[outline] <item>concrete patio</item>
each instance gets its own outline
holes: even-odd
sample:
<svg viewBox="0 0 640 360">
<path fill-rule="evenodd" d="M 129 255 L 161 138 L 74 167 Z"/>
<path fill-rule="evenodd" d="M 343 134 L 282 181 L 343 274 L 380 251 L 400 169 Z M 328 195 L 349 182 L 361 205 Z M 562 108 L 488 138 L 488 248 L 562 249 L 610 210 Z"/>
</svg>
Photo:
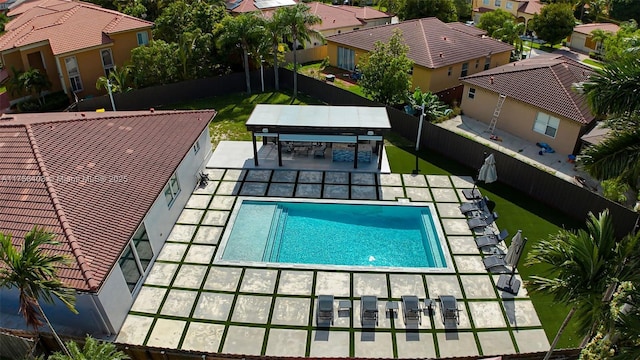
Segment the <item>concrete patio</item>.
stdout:
<svg viewBox="0 0 640 360">
<path fill-rule="evenodd" d="M 387 174 L 342 172 L 209 168 L 207 172 L 212 180 L 206 187 L 196 189 L 169 237 L 140 292 L 116 340 L 120 343 L 189 350 L 207 353 L 216 352 L 236 354 L 304 357 L 418 358 L 510 354 L 548 350 L 549 344 L 532 303 L 523 288 L 516 297 L 496 289 L 497 275 L 485 271 L 482 261 L 483 253 L 478 250 L 458 206 L 463 199 L 461 190 L 472 187 L 472 178 L 431 175 Z M 211 263 L 237 196 L 269 196 L 307 198 L 426 201 L 435 203 L 455 270 L 447 273 L 414 273 L 367 271 L 337 271 L 259 267 L 222 266 Z M 441 294 L 456 296 L 460 310 L 460 325 L 441 323 L 439 306 L 433 315 L 424 315 L 420 327 L 407 329 L 402 318 L 401 295 L 435 299 Z M 318 294 L 335 295 L 335 324 L 328 329 L 317 327 L 315 322 L 316 300 Z M 360 327 L 360 300 L 361 295 L 377 295 L 380 319 L 375 331 Z M 399 315 L 389 316 L 384 312 L 387 300 L 400 303 Z M 339 300 L 349 300 L 353 306 L 350 312 L 337 311 Z"/>
</svg>

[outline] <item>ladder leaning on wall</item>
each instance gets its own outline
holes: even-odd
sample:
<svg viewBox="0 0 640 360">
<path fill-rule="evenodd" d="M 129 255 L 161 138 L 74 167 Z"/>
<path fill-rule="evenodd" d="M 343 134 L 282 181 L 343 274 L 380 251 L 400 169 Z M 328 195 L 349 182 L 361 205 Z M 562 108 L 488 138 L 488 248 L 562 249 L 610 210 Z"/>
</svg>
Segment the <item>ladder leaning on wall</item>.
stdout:
<svg viewBox="0 0 640 360">
<path fill-rule="evenodd" d="M 489 127 L 487 131 L 491 133 L 491 135 L 493 135 L 501 110 L 501 109 L 506 98 L 506 95 L 500 93 L 498 101 L 495 108 L 493 116 L 489 125 Z"/>
</svg>

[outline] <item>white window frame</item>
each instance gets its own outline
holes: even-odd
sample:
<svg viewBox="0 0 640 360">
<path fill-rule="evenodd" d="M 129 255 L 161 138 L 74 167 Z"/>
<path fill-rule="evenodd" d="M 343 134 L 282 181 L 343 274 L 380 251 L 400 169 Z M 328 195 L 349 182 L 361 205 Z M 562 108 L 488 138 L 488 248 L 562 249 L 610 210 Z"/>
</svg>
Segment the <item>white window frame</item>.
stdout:
<svg viewBox="0 0 640 360">
<path fill-rule="evenodd" d="M 199 152 L 200 148 L 199 138 L 194 144 L 193 146 L 194 154 L 196 154 Z"/>
<path fill-rule="evenodd" d="M 468 62 L 466 62 L 462 64 L 460 76 L 463 77 L 468 75 L 468 72 L 469 66 Z"/>
<path fill-rule="evenodd" d="M 137 32 L 136 34 L 138 45 L 138 46 L 147 45 L 149 44 L 149 36 L 147 31 L 140 31 L 142 32 Z"/>
<path fill-rule="evenodd" d="M 75 56 L 71 56 L 64 59 L 64 60 L 68 78 L 69 80 L 70 86 L 73 92 L 78 92 L 83 91 L 83 86 L 78 64 Z M 68 66 L 71 62 L 75 66 L 73 67 Z"/>
<path fill-rule="evenodd" d="M 551 138 L 556 138 L 560 123 L 560 119 L 550 115 L 543 112 L 537 112 L 536 118 L 534 122 L 533 131 L 542 134 Z"/>
<path fill-rule="evenodd" d="M 110 48 L 106 48 L 108 49 L 101 49 L 100 52 L 100 56 L 104 71 L 106 77 L 107 76 L 108 76 L 110 72 L 114 69 L 115 65 L 112 52 Z M 111 64 L 105 64 L 103 55 L 106 51 L 108 53 L 111 60 Z"/>
<path fill-rule="evenodd" d="M 484 70 L 488 70 L 490 68 L 491 64 L 491 59 L 490 57 L 486 57 L 484 66 Z"/>
<path fill-rule="evenodd" d="M 483 0 L 483 5 L 488 5 L 486 6 L 490 5 L 490 0 Z"/>
<path fill-rule="evenodd" d="M 511 1 L 507 1 L 505 5 L 505 8 L 508 10 L 512 10 L 513 8 L 513 3 Z"/>
<path fill-rule="evenodd" d="M 163 189 L 163 193 L 168 204 L 169 209 L 174 203 L 181 190 L 179 181 L 176 173 L 174 172 Z"/>
<path fill-rule="evenodd" d="M 495 0 L 494 5 L 496 7 L 501 7 L 501 0 Z"/>
<path fill-rule="evenodd" d="M 475 97 L 476 92 L 476 88 L 469 88 L 468 93 L 468 98 L 470 99 L 474 99 Z"/>
</svg>

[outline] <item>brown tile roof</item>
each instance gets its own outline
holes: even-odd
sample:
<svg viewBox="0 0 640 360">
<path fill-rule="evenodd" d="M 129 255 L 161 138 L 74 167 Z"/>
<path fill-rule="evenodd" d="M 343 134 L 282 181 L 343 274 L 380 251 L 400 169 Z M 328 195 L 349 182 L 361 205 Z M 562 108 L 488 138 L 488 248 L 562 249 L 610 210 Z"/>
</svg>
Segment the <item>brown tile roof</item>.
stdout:
<svg viewBox="0 0 640 360">
<path fill-rule="evenodd" d="M 533 15 L 534 14 L 539 14 L 544 5 L 546 5 L 537 0 L 531 0 L 529 1 L 520 1 L 521 4 L 518 8 L 518 12 L 520 12 Z"/>
<path fill-rule="evenodd" d="M 372 52 L 376 41 L 388 42 L 395 29 L 401 29 L 405 44 L 409 47 L 408 56 L 416 64 L 428 68 L 438 68 L 493 54 L 512 51 L 513 46 L 488 37 L 474 36 L 459 30 L 457 25 L 447 24 L 434 17 L 403 22 L 396 24 L 385 25 L 363 29 L 347 33 L 327 37 L 327 41 Z"/>
<path fill-rule="evenodd" d="M 365 23 L 357 18 L 353 12 L 334 6 L 318 2 L 311 2 L 306 4 L 310 7 L 310 13 L 322 18 L 322 22 L 312 27 L 315 30 L 319 31 L 349 27 L 359 27 L 364 25 Z"/>
<path fill-rule="evenodd" d="M 72 258 L 72 264 L 58 273 L 66 284 L 76 289 L 94 291 L 99 288 L 138 226 L 174 171 L 215 114 L 213 110 L 206 111 L 101 113 L 71 113 L 15 115 L 10 120 L 0 119 L 0 233 L 12 233 L 17 244 L 34 225 L 42 225 L 55 234 L 62 245 L 54 250 Z M 98 177 L 126 175 L 126 182 L 103 181 Z"/>
<path fill-rule="evenodd" d="M 589 24 L 583 24 L 575 26 L 573 31 L 579 33 L 583 34 L 590 35 L 593 30 L 600 29 L 608 32 L 615 33 L 621 28 L 617 25 L 612 23 L 593 23 Z"/>
<path fill-rule="evenodd" d="M 459 22 L 454 22 L 450 23 L 446 24 L 451 28 L 468 34 L 474 36 L 481 36 L 486 34 L 486 31 L 481 29 L 474 26 L 467 25 L 463 23 Z"/>
<path fill-rule="evenodd" d="M 465 83 L 513 98 L 570 119 L 582 124 L 587 124 L 594 120 L 594 116 L 590 110 L 585 97 L 572 90 L 573 84 L 585 81 L 594 72 L 590 67 L 561 55 L 554 55 L 548 54 L 508 64 L 465 77 L 460 79 Z"/>
<path fill-rule="evenodd" d="M 12 49 L 48 41 L 54 55 L 57 55 L 110 43 L 112 42 L 108 35 L 128 31 L 151 28 L 153 23 L 139 19 L 111 10 L 101 8 L 95 5 L 71 0 L 42 0 L 21 4 L 29 7 L 25 9 L 19 7 L 13 10 L 25 10 L 5 26 L 6 33 L 0 37 L 0 51 Z"/>
<path fill-rule="evenodd" d="M 391 18 L 391 15 L 384 12 L 379 11 L 371 7 L 364 6 L 364 7 L 345 5 L 339 5 L 335 6 L 341 9 L 355 13 L 357 18 L 363 20 L 370 20 L 384 18 Z"/>
</svg>

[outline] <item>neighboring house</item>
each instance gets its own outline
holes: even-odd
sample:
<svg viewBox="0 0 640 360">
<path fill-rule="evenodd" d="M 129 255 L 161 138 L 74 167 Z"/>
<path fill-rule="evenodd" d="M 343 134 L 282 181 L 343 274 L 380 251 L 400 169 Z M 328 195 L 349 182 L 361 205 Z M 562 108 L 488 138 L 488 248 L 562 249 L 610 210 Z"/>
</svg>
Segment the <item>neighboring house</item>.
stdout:
<svg viewBox="0 0 640 360">
<path fill-rule="evenodd" d="M 523 22 L 528 28 L 528 24 L 535 14 L 539 14 L 544 4 L 538 0 L 473 0 L 472 5 L 472 17 L 475 24 L 479 23 L 480 16 L 484 13 L 496 10 L 497 9 L 501 9 L 510 13 L 516 18 L 518 22 Z"/>
<path fill-rule="evenodd" d="M 0 0 L 0 11 L 5 11 L 9 9 L 16 1 L 17 0 Z"/>
<path fill-rule="evenodd" d="M 412 77 L 413 87 L 419 86 L 423 91 L 440 92 L 460 85 L 459 78 L 508 63 L 513 46 L 485 36 L 485 31 L 459 23 L 445 23 L 433 17 L 414 20 L 388 25 L 369 28 L 327 37 L 328 53 L 331 65 L 347 70 L 353 70 L 365 54 L 373 50 L 377 41 L 388 42 L 394 30 L 401 29 L 405 43 L 409 48 L 407 56 L 414 62 Z"/>
<path fill-rule="evenodd" d="M 233 14 L 237 14 L 256 11 L 264 11 L 273 10 L 279 7 L 286 6 L 291 6 L 296 4 L 296 1 L 292 0 L 226 0 L 225 3 L 227 10 Z"/>
<path fill-rule="evenodd" d="M 96 89 L 96 82 L 99 77 L 107 75 L 115 66 L 123 66 L 130 58 L 131 50 L 141 45 L 146 45 L 151 38 L 152 23 L 88 3 L 69 0 L 36 0 L 20 3 L 9 11 L 8 16 L 12 19 L 5 27 L 6 31 L 0 38 L 0 54 L 7 69 L 27 70 L 36 68 L 47 74 L 52 84 L 51 91 L 63 91 L 68 94 L 76 93 L 78 97 L 94 96 L 105 91 Z"/>
<path fill-rule="evenodd" d="M 0 118 L 0 164 L 0 232 L 13 235 L 14 243 L 20 244 L 27 232 L 38 224 L 53 233 L 61 245 L 53 251 L 68 257 L 71 263 L 59 269 L 58 274 L 64 283 L 76 290 L 76 305 L 79 315 L 73 315 L 63 304 L 41 305 L 56 329 L 65 334 L 83 336 L 87 334 L 105 338 L 118 332 L 144 280 L 165 242 L 170 236 L 171 230 L 198 182 L 198 176 L 212 152 L 208 126 L 215 115 L 215 111 L 152 111 L 90 113 L 67 112 L 38 114 L 20 114 Z M 18 291 L 0 288 L 0 328 L 25 328 L 24 320 L 18 313 Z"/>
<path fill-rule="evenodd" d="M 594 51 L 597 52 L 601 52 L 603 45 L 600 41 L 593 41 L 591 32 L 598 29 L 614 34 L 621 28 L 617 25 L 612 23 L 593 23 L 589 24 L 583 24 L 575 26 L 573 32 L 567 40 L 567 46 L 574 50 L 586 53 Z"/>
<path fill-rule="evenodd" d="M 596 124 L 585 97 L 572 89 L 573 85 L 587 80 L 593 70 L 588 66 L 560 55 L 549 54 L 535 57 L 506 65 L 463 78 L 464 89 L 461 107 L 465 115 L 490 125 L 500 94 L 507 96 L 497 119 L 496 128 L 534 143 L 546 143 L 560 153 L 575 154 L 580 147 L 580 138 Z"/>
</svg>

